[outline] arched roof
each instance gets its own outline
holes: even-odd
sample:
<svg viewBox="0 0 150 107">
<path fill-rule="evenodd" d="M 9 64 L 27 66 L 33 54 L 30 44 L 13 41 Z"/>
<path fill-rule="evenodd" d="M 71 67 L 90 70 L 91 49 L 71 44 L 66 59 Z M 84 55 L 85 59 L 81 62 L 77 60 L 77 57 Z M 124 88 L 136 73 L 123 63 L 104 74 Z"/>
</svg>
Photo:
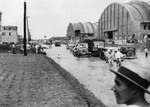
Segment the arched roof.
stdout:
<svg viewBox="0 0 150 107">
<path fill-rule="evenodd" d="M 128 3 L 123 5 L 127 8 L 128 8 L 128 9 L 131 13 L 132 16 L 135 21 L 141 21 L 145 22 L 146 21 L 150 21 L 150 15 L 148 11 L 148 9 L 147 9 L 143 6 L 139 4 L 136 4 Z"/>
<path fill-rule="evenodd" d="M 142 5 L 147 9 L 149 10 L 147 11 L 150 11 L 150 1 L 148 0 L 141 1 L 139 0 L 137 1 L 130 1 L 129 3 L 133 4 L 137 4 Z M 149 12 L 149 13 L 150 13 L 150 12 Z"/>
<path fill-rule="evenodd" d="M 94 27 L 92 23 L 91 22 L 87 22 L 87 24 L 89 24 L 92 28 L 92 33 L 94 31 Z"/>
<path fill-rule="evenodd" d="M 77 23 L 73 23 L 72 25 L 74 30 L 79 30 L 78 24 Z"/>
<path fill-rule="evenodd" d="M 146 7 L 149 7 L 142 4 L 144 3 L 150 6 L 149 4 L 144 2 L 139 1 L 133 2 L 135 1 L 127 3 L 122 4 L 118 3 L 111 3 L 104 11 L 109 8 L 112 4 L 113 5 L 117 4 L 121 6 L 129 12 L 129 14 L 131 17 L 133 21 L 148 22 L 150 21 L 150 11 L 149 13 L 150 7 L 149 9 Z M 101 13 L 104 14 L 104 13 L 105 12 Z"/>
<path fill-rule="evenodd" d="M 88 27 L 89 33 L 93 33 L 94 29 L 93 30 L 92 24 L 88 23 L 86 23 L 87 27 Z"/>
<path fill-rule="evenodd" d="M 71 31 L 75 32 L 73 31 L 78 30 L 80 30 L 80 33 L 85 33 L 94 34 L 95 30 L 96 30 L 98 25 L 96 24 L 98 23 L 93 23 L 89 22 L 85 23 L 80 22 L 76 23 L 70 23 L 68 26 L 68 32 Z"/>
<path fill-rule="evenodd" d="M 84 33 L 90 33 L 88 28 L 87 23 L 83 23 L 84 31 Z"/>
<path fill-rule="evenodd" d="M 84 33 L 84 27 L 82 23 L 80 22 L 78 22 L 78 26 L 79 26 L 81 34 L 82 33 Z"/>
<path fill-rule="evenodd" d="M 97 29 L 98 25 L 98 23 L 93 23 L 94 31 Z"/>
<path fill-rule="evenodd" d="M 77 24 L 78 23 L 69 23 L 68 28 L 68 30 L 72 29 L 75 30 L 79 30 L 79 28 Z"/>
</svg>

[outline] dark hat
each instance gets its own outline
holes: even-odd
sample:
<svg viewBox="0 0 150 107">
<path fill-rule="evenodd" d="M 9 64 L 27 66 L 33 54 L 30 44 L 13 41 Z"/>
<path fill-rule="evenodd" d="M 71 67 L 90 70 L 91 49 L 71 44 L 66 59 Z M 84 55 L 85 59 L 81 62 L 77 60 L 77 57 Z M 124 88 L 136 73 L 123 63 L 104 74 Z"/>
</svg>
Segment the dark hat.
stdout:
<svg viewBox="0 0 150 107">
<path fill-rule="evenodd" d="M 138 65 L 138 63 L 129 62 L 124 64 L 118 68 L 111 69 L 109 70 L 117 75 L 119 75 L 133 83 L 144 90 L 146 92 L 149 94 L 150 94 L 150 92 L 147 88 L 150 84 L 150 73 L 149 69 L 150 71 L 149 67 L 144 66 L 142 65 Z"/>
</svg>

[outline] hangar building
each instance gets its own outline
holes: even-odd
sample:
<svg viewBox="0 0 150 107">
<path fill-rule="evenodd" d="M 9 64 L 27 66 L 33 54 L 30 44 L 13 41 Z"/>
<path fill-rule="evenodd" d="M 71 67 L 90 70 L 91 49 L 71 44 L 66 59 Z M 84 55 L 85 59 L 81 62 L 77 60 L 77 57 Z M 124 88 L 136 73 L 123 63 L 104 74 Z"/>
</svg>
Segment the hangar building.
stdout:
<svg viewBox="0 0 150 107">
<path fill-rule="evenodd" d="M 75 39 L 80 40 L 86 38 L 94 37 L 94 35 L 98 26 L 98 23 L 93 23 L 89 22 L 85 23 L 79 22 L 77 23 L 69 23 L 67 30 L 67 32 L 66 36 L 69 40 L 73 39 L 71 40 L 75 41 Z"/>
<path fill-rule="evenodd" d="M 130 1 L 132 2 L 122 4 L 118 3 L 113 3 L 107 6 L 106 8 L 101 15 L 101 16 L 98 22 L 98 36 L 101 38 L 107 39 L 109 41 L 120 42 L 123 40 L 129 40 L 134 38 L 135 39 L 138 41 L 142 41 L 145 35 L 147 35 L 149 39 L 150 37 L 150 2 L 136 1 Z"/>
</svg>

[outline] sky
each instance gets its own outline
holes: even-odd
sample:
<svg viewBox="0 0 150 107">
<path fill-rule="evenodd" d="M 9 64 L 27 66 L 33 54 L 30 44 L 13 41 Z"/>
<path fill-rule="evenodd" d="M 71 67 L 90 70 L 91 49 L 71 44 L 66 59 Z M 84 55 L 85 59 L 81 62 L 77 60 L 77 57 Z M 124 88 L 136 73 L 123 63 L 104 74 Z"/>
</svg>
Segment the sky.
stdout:
<svg viewBox="0 0 150 107">
<path fill-rule="evenodd" d="M 47 39 L 53 37 L 62 37 L 66 36 L 67 30 L 69 23 L 73 23 L 84 22 L 82 23 L 91 22 L 93 23 L 98 22 L 102 13 L 107 6 L 114 2 L 121 3 L 127 3 L 131 1 L 132 0 L 0 0 L 0 11 L 2 14 L 2 26 L 7 26 L 9 25 L 18 27 L 18 33 L 19 35 L 23 35 L 23 18 L 24 6 L 24 2 L 26 2 L 27 6 L 27 15 L 29 24 L 29 28 L 31 33 L 31 38 L 34 39 L 43 39 L 45 35 Z"/>
</svg>

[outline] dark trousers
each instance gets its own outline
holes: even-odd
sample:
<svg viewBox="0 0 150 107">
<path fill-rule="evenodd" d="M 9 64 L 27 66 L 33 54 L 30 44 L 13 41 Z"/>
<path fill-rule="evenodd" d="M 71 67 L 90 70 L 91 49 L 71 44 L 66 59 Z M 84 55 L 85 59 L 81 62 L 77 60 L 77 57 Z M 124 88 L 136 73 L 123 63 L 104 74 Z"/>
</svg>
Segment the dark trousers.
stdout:
<svg viewBox="0 0 150 107">
<path fill-rule="evenodd" d="M 12 48 L 13 55 L 14 54 L 16 54 L 15 49 L 16 48 Z"/>
<path fill-rule="evenodd" d="M 148 57 L 148 53 L 146 51 L 145 55 L 146 59 Z"/>
</svg>

